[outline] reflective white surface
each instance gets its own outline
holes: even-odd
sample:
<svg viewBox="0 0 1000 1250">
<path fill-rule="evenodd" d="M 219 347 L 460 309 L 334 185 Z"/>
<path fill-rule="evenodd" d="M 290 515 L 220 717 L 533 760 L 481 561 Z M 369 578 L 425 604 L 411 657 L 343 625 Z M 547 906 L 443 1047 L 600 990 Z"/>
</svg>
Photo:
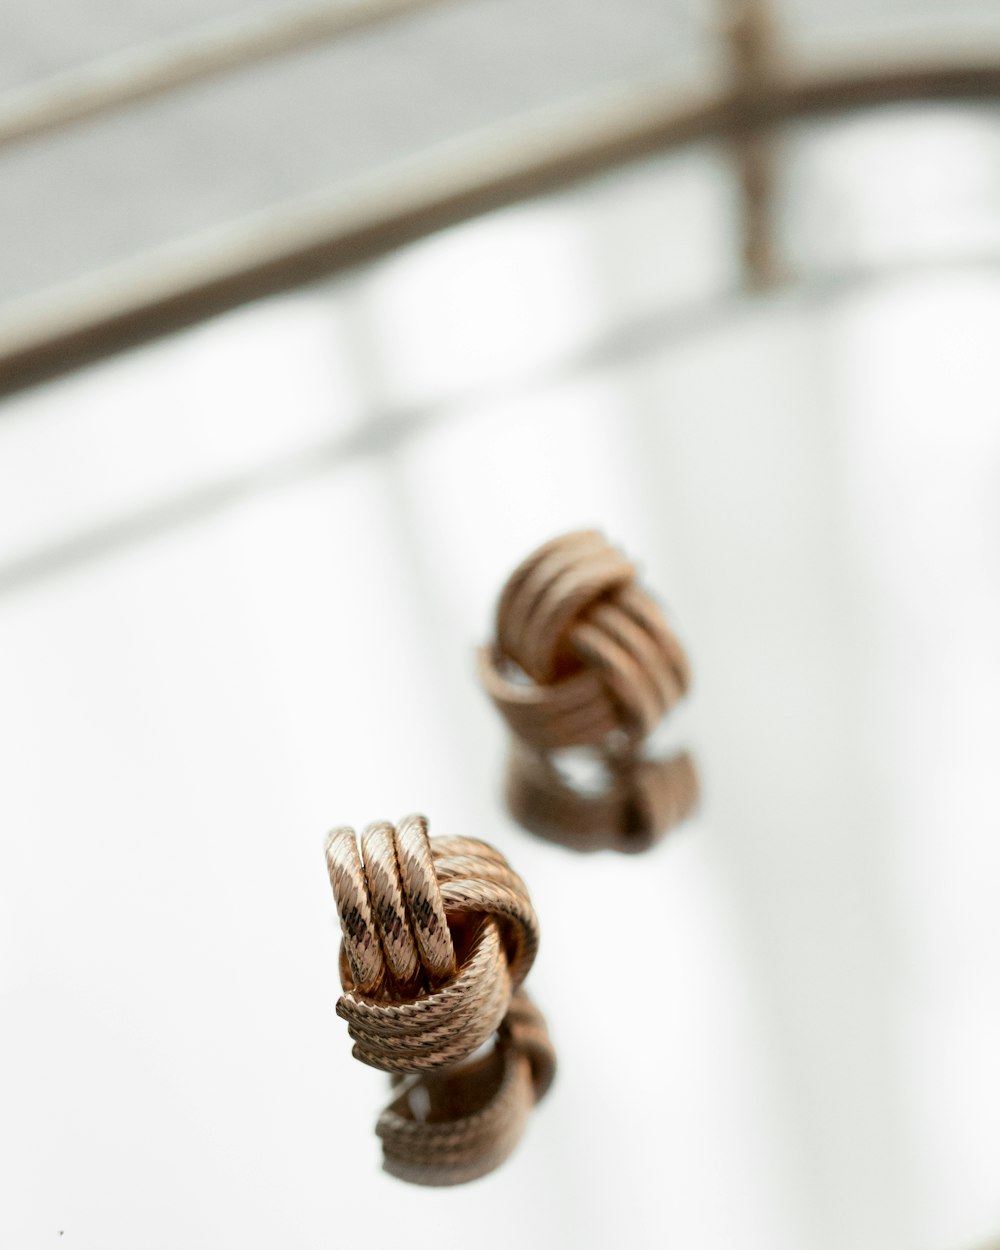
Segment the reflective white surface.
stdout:
<svg viewBox="0 0 1000 1250">
<path fill-rule="evenodd" d="M 756 301 L 720 300 L 733 266 L 712 233 L 730 210 L 712 158 L 671 165 L 672 231 L 660 231 L 648 178 L 509 213 L 427 243 L 348 283 L 251 310 L 8 403 L 0 427 L 0 1014 L 0 1245 L 22 1248 L 432 1246 L 472 1228 L 478 1246 L 685 1247 L 694 1250 L 961 1250 L 1000 1230 L 999 786 L 1000 610 L 1000 272 L 971 261 Z M 528 982 L 560 1052 L 558 1081 L 503 1170 L 463 1190 L 422 1192 L 382 1176 L 373 1124 L 388 1094 L 384 1077 L 355 1063 L 337 1017 L 337 927 L 321 854 L 325 828 L 423 809 L 436 830 L 494 840 L 530 885 L 543 926 L 542 952 Z M 500 806 L 503 733 L 475 682 L 473 659 L 504 576 L 536 542 L 578 525 L 596 525 L 637 558 L 692 654 L 696 687 L 668 732 L 697 755 L 705 798 L 699 816 L 645 856 L 577 855 L 519 832 Z M 681 313 L 615 346 L 616 322 L 646 315 L 670 274 Z"/>
</svg>

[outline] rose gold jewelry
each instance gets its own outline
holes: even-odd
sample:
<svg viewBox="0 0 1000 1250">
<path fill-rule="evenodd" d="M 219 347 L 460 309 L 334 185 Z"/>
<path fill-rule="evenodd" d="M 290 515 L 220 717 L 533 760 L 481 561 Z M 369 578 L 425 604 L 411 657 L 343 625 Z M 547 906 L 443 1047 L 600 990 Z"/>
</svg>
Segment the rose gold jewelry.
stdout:
<svg viewBox="0 0 1000 1250">
<path fill-rule="evenodd" d="M 653 599 L 635 581 L 635 567 L 596 532 L 582 531 L 556 538 L 535 551 L 512 573 L 501 594 L 496 617 L 496 642 L 480 652 L 480 675 L 487 692 L 516 736 L 541 751 L 574 745 L 599 744 L 617 731 L 633 742 L 646 735 L 689 688 L 689 669 L 686 655 Z"/>
<path fill-rule="evenodd" d="M 508 754 L 505 799 L 510 814 L 524 829 L 548 840 L 582 851 L 605 849 L 634 852 L 648 849 L 694 812 L 700 788 L 692 756 L 685 752 L 663 759 L 648 759 L 631 752 L 621 755 L 602 750 L 593 761 L 603 775 L 603 784 L 596 790 L 578 788 L 561 774 L 553 758 L 513 740 Z"/>
<path fill-rule="evenodd" d="M 697 801 L 698 785 L 693 760 L 686 754 L 659 760 L 644 758 L 640 743 L 690 687 L 688 658 L 654 600 L 636 583 L 634 565 L 595 531 L 579 531 L 553 539 L 529 555 L 510 576 L 501 593 L 496 614 L 496 641 L 479 652 L 481 682 L 512 731 L 506 786 L 507 809 L 525 829 L 576 849 L 643 850 L 691 813 Z M 604 783 L 597 792 L 578 789 L 562 776 L 552 753 L 574 745 L 592 748 L 591 763 L 603 772 Z"/>
<path fill-rule="evenodd" d="M 538 943 L 538 923 L 525 886 L 500 853 L 482 841 L 460 837 L 428 838 L 426 818 L 411 815 L 395 826 L 383 821 L 367 826 L 362 835 L 360 853 L 353 829 L 337 828 L 326 838 L 326 862 L 343 933 L 340 967 L 343 992 L 336 1011 L 348 1024 L 356 1057 L 371 1066 L 395 1073 L 421 1072 L 453 1064 L 471 1054 L 497 1030 L 534 959 Z"/>
<path fill-rule="evenodd" d="M 400 1079 L 397 1096 L 380 1116 L 375 1131 L 382 1141 L 384 1169 L 401 1179 L 425 1185 L 451 1185 L 475 1179 L 493 1170 L 510 1154 L 522 1134 L 532 1107 L 544 1096 L 555 1074 L 555 1056 L 542 1015 L 522 991 L 515 993 L 492 1051 L 454 1067 Z"/>
</svg>

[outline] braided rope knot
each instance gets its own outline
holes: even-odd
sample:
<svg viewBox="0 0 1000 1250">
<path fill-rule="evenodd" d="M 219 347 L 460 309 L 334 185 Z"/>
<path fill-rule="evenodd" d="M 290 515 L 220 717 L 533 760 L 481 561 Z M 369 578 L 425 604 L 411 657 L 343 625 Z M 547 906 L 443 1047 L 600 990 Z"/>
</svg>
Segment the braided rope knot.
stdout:
<svg viewBox="0 0 1000 1250">
<path fill-rule="evenodd" d="M 546 1094 L 555 1073 L 555 1056 L 543 1016 L 522 991 L 516 992 L 499 1030 L 496 1046 L 490 1053 L 450 1069 L 404 1078 L 392 1103 L 381 1113 L 375 1129 L 382 1142 L 384 1169 L 401 1179 L 425 1185 L 452 1185 L 475 1179 L 493 1170 L 509 1155 L 520 1138 L 532 1108 Z"/>
<path fill-rule="evenodd" d="M 495 645 L 479 653 L 482 684 L 516 736 L 540 750 L 602 742 L 611 732 L 620 731 L 633 741 L 646 735 L 687 690 L 690 678 L 687 658 L 654 600 L 635 582 L 635 566 L 595 531 L 580 531 L 551 540 L 527 557 L 506 582 L 497 608 Z"/>
<path fill-rule="evenodd" d="M 336 828 L 326 839 L 326 861 L 343 934 L 340 965 L 343 992 L 336 1011 L 348 1023 L 356 1057 L 375 1068 L 398 1073 L 425 1071 L 455 1063 L 473 1052 L 496 1031 L 534 959 L 538 944 L 538 924 L 526 887 L 497 850 L 479 840 L 461 837 L 428 838 L 426 818 L 412 815 L 397 823 L 377 822 L 364 828 L 360 850 L 353 828 Z"/>
</svg>

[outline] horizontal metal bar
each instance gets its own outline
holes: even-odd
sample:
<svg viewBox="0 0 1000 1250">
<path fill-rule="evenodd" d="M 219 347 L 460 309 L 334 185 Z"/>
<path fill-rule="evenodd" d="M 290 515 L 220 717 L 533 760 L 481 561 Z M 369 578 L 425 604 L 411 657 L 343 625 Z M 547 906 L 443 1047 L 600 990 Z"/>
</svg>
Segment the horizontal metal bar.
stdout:
<svg viewBox="0 0 1000 1250">
<path fill-rule="evenodd" d="M 748 113 L 739 96 L 724 92 L 681 95 L 674 86 L 636 87 L 532 115 L 405 162 L 332 193 L 269 212 L 206 240 L 191 242 L 13 308 L 0 328 L 0 394 L 9 393 L 262 297 L 277 294 L 345 270 L 460 221 L 571 184 L 592 175 L 686 142 L 734 137 L 789 121 L 899 101 L 988 99 L 1000 97 L 1000 56 L 979 62 L 917 67 L 911 64 L 837 72 L 786 73 Z"/>
<path fill-rule="evenodd" d="M 7 93 L 0 101 L 0 149 L 91 119 L 142 101 L 276 57 L 429 7 L 439 0 L 326 0 L 322 2 L 289 7 L 277 4 L 272 9 L 221 22 L 149 46 L 132 49 Z"/>
</svg>

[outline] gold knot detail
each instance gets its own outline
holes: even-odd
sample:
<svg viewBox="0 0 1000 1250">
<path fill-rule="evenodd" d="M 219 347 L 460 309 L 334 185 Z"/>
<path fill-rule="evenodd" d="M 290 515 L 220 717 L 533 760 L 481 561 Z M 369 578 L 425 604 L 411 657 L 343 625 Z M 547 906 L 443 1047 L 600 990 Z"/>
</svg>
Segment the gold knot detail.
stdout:
<svg viewBox="0 0 1000 1250">
<path fill-rule="evenodd" d="M 647 735 L 688 689 L 690 674 L 686 654 L 667 624 L 660 607 L 635 580 L 635 566 L 595 531 L 582 531 L 558 537 L 536 550 L 513 572 L 502 592 L 496 614 L 496 643 L 480 652 L 480 674 L 487 692 L 516 736 L 540 751 L 587 744 L 595 746 L 617 731 L 633 742 Z"/>
<path fill-rule="evenodd" d="M 425 1185 L 451 1185 L 473 1180 L 490 1172 L 509 1155 L 521 1137 L 532 1108 L 544 1096 L 554 1077 L 556 1060 L 543 1016 L 522 991 L 516 992 L 499 1030 L 495 1047 L 485 1055 L 444 1070 L 399 1079 L 396 1096 L 380 1116 L 375 1130 L 382 1142 L 384 1169 L 401 1179 Z"/>
<path fill-rule="evenodd" d="M 496 1032 L 534 959 L 538 944 L 538 923 L 526 887 L 501 854 L 483 841 L 462 837 L 429 838 L 426 818 L 415 814 L 395 825 L 379 821 L 364 828 L 360 846 L 352 828 L 336 828 L 326 840 L 326 861 L 343 934 L 340 967 L 343 992 L 336 1011 L 348 1024 L 356 1057 L 371 1066 L 393 1073 L 421 1072 L 456 1063 L 473 1052 Z"/>
</svg>

